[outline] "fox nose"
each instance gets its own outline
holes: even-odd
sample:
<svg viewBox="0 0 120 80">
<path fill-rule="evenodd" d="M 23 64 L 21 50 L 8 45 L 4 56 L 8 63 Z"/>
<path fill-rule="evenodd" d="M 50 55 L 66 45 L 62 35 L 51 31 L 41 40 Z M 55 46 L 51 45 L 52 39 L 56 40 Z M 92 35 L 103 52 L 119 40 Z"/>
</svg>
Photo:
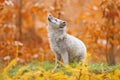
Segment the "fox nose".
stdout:
<svg viewBox="0 0 120 80">
<path fill-rule="evenodd" d="M 48 21 L 50 21 L 51 23 L 52 15 L 49 14 L 48 17 Z"/>
<path fill-rule="evenodd" d="M 52 17 L 51 13 L 50 15 L 49 13 L 48 17 Z"/>
</svg>

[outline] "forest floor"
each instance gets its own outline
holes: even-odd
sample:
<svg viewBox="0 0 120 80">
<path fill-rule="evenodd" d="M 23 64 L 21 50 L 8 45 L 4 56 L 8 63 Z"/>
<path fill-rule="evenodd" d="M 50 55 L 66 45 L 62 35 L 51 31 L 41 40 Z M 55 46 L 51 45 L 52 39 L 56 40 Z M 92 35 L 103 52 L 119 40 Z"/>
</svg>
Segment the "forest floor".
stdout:
<svg viewBox="0 0 120 80">
<path fill-rule="evenodd" d="M 61 63 L 59 64 L 58 68 L 55 68 L 55 65 L 53 63 L 49 62 L 42 62 L 42 63 L 38 61 L 35 61 L 35 60 L 23 65 L 15 65 L 15 61 L 13 60 L 14 61 L 10 61 L 12 62 L 8 64 L 8 66 L 3 69 L 2 73 L 0 73 L 0 80 L 66 80 L 64 79 L 69 80 L 93 80 L 91 79 L 98 80 L 120 80 L 120 64 L 115 65 L 111 66 L 109 66 L 105 64 L 83 64 L 73 63 L 69 65 L 66 66 Z"/>
</svg>

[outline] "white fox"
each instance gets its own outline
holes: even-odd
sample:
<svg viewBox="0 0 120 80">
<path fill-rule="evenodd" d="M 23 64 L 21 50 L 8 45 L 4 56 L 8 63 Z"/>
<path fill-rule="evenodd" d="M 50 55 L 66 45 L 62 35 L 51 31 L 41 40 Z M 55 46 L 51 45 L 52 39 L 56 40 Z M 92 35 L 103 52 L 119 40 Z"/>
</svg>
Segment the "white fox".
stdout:
<svg viewBox="0 0 120 80">
<path fill-rule="evenodd" d="M 83 42 L 77 38 L 76 38 L 73 36 L 66 33 L 66 22 L 62 20 L 56 18 L 50 15 L 48 15 L 48 28 L 47 26 L 48 30 L 48 34 L 50 45 L 50 46 L 52 50 L 55 54 L 56 60 L 56 65 L 57 63 L 57 62 L 61 60 L 61 57 L 64 63 L 65 64 L 69 64 L 69 62 L 78 61 L 85 61 L 86 57 L 86 48 Z"/>
</svg>

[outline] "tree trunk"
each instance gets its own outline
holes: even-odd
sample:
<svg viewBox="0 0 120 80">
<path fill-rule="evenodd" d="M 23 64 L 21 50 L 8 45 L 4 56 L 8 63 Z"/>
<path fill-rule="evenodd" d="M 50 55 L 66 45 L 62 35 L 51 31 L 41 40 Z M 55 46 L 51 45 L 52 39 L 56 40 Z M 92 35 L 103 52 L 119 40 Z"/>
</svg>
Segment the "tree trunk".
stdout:
<svg viewBox="0 0 120 80">
<path fill-rule="evenodd" d="M 17 25 L 17 29 L 18 35 L 16 37 L 17 40 L 21 41 L 22 30 L 21 25 L 22 27 L 22 15 L 21 11 L 22 9 L 22 0 L 17 0 L 18 6 L 18 11 L 17 15 L 18 13 Z"/>
<path fill-rule="evenodd" d="M 114 54 L 114 49 L 112 43 L 111 46 L 109 50 L 107 50 L 106 57 L 106 58 L 108 65 L 115 65 L 116 64 Z"/>
<path fill-rule="evenodd" d="M 115 65 L 116 63 L 114 53 L 114 47 L 113 43 L 112 43 L 108 40 L 111 40 L 109 39 L 114 40 L 114 32 L 113 35 L 111 37 L 107 37 L 106 41 L 107 39 L 106 50 L 107 48 L 106 52 L 107 50 L 106 54 L 106 58 L 108 65 Z M 112 25 L 116 24 L 114 23 L 114 19 L 112 19 Z M 107 46 L 110 45 L 110 47 Z M 108 27 L 107 29 L 109 29 Z"/>
</svg>

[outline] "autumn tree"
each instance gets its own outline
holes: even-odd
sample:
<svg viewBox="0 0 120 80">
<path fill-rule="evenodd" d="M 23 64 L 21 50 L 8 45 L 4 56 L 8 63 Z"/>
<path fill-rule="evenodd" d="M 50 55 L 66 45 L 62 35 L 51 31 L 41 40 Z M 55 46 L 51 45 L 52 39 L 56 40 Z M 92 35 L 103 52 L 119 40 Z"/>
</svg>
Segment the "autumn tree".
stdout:
<svg viewBox="0 0 120 80">
<path fill-rule="evenodd" d="M 115 64 L 116 62 L 115 60 L 118 55 L 119 57 L 119 52 L 120 48 L 119 47 L 120 41 L 118 36 L 120 36 L 119 31 L 120 33 L 120 26 L 119 28 L 120 23 L 119 16 L 120 16 L 119 1 L 113 0 L 102 0 L 104 1 L 98 0 L 94 0 L 89 2 L 89 5 L 86 10 L 84 7 L 84 11 L 80 13 L 80 18 L 79 16 L 76 20 L 76 23 L 80 23 L 80 25 L 78 25 L 82 28 L 77 30 L 80 30 L 81 35 L 79 34 L 81 39 L 85 42 L 87 46 L 88 52 L 91 52 L 93 56 L 97 58 L 95 59 L 99 59 L 99 61 L 105 59 L 108 64 L 111 65 Z M 85 13 L 87 14 L 84 14 Z"/>
<path fill-rule="evenodd" d="M 101 5 L 102 10 L 103 14 L 103 18 L 105 18 L 105 23 L 103 28 L 104 28 L 103 32 L 104 30 L 106 32 L 105 37 L 106 35 L 106 59 L 109 65 L 114 65 L 116 63 L 115 61 L 115 57 L 114 54 L 115 56 L 115 52 L 117 49 L 116 48 L 118 47 L 120 42 L 119 41 L 118 35 L 119 37 L 120 35 L 119 33 L 120 29 L 119 27 L 120 23 L 119 25 L 120 19 L 119 21 L 120 15 L 120 11 L 119 6 L 120 8 L 119 1 L 119 0 L 118 1 L 114 0 L 106 0 L 102 2 Z"/>
</svg>

